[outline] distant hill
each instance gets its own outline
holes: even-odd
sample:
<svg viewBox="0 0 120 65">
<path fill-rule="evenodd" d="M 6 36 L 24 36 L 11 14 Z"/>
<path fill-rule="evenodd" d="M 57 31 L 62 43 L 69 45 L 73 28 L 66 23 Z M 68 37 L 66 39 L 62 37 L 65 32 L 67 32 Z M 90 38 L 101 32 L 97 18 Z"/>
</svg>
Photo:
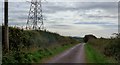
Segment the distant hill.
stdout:
<svg viewBox="0 0 120 65">
<path fill-rule="evenodd" d="M 83 37 L 73 37 L 71 38 L 75 39 L 80 42 L 84 42 Z"/>
</svg>

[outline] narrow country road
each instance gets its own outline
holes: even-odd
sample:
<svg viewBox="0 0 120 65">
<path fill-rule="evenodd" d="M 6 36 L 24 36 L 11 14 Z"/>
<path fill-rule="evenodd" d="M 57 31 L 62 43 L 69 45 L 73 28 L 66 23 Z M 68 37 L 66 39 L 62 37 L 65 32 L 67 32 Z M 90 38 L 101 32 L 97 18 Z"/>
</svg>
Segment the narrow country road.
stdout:
<svg viewBox="0 0 120 65">
<path fill-rule="evenodd" d="M 45 62 L 43 63 L 85 63 L 86 61 L 85 60 L 85 56 L 84 47 L 85 43 L 81 43 L 73 47 L 58 55 L 52 58 Z"/>
</svg>

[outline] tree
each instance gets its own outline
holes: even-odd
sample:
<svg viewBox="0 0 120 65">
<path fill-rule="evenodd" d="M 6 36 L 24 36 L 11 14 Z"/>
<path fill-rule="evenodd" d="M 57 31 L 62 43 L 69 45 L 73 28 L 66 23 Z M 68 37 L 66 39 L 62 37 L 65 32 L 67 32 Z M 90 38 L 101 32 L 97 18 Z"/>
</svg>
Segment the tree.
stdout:
<svg viewBox="0 0 120 65">
<path fill-rule="evenodd" d="M 97 39 L 97 37 L 94 37 L 96 36 L 89 34 L 91 35 L 85 35 L 84 40 L 84 42 L 87 42 L 91 39 Z"/>
</svg>

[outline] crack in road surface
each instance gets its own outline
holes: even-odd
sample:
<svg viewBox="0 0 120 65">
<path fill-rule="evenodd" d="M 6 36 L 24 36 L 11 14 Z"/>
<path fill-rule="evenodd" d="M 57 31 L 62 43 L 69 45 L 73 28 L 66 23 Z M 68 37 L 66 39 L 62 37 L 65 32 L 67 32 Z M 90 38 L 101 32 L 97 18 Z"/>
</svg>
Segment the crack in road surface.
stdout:
<svg viewBox="0 0 120 65">
<path fill-rule="evenodd" d="M 43 63 L 85 63 L 85 54 L 84 47 L 85 43 L 81 43 L 73 47 L 58 55 L 52 58 L 45 62 Z"/>
</svg>

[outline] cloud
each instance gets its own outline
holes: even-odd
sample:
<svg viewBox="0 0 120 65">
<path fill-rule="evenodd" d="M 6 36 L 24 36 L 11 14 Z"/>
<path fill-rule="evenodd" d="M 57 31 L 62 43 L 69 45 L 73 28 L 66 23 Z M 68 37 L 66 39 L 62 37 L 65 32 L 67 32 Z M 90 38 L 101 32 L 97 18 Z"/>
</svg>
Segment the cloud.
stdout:
<svg viewBox="0 0 120 65">
<path fill-rule="evenodd" d="M 85 25 L 91 24 L 89 25 L 93 24 L 92 25 L 94 24 L 99 25 L 105 25 L 112 24 L 114 23 L 104 22 L 77 22 L 74 24 L 87 24 Z"/>
<path fill-rule="evenodd" d="M 21 21 L 15 20 L 9 20 L 9 25 L 12 26 L 10 25 L 17 26 L 15 25 L 19 26 L 23 26 L 26 25 L 26 21 L 25 23 L 24 20 L 19 20 Z M 23 21 L 23 22 L 22 23 L 22 21 Z"/>
<path fill-rule="evenodd" d="M 107 29 L 105 28 L 109 29 L 113 29 L 111 28 L 116 29 L 118 29 L 118 22 L 117 24 L 109 22 L 102 22 L 104 21 L 100 22 L 92 22 L 88 21 L 90 22 L 77 22 L 73 24 L 80 25 L 80 26 L 83 25 L 88 25 L 88 26 L 92 25 L 96 25 L 102 27 L 103 29 Z"/>
<path fill-rule="evenodd" d="M 46 2 L 46 1 L 49 2 L 118 2 L 120 0 L 42 0 Z M 9 0 L 9 2 L 23 2 L 30 1 L 32 0 Z M 3 2 L 3 0 L 0 1 L 1 2 Z"/>
<path fill-rule="evenodd" d="M 45 12 L 49 12 L 53 13 L 61 11 L 69 11 L 67 10 L 72 11 L 77 11 L 75 10 L 80 11 L 94 9 L 100 9 L 107 10 L 109 12 L 117 12 L 118 4 L 117 2 L 59 2 L 53 3 L 55 2 L 52 2 L 48 3 L 43 3 L 43 7 Z"/>
<path fill-rule="evenodd" d="M 118 29 L 118 25 L 114 24 L 110 24 L 108 25 L 99 25 L 102 27 L 108 29 Z"/>
<path fill-rule="evenodd" d="M 109 16 L 111 15 L 107 16 L 109 15 L 103 16 L 101 16 L 97 15 L 99 16 L 89 15 L 88 18 L 98 18 L 96 19 L 101 18 L 118 18 L 118 16 Z"/>
<path fill-rule="evenodd" d="M 72 2 L 60 2 L 56 0 L 58 2 L 44 2 L 42 3 L 43 15 L 45 18 L 44 23 L 47 29 L 51 31 L 59 33 L 63 35 L 74 36 L 79 36 L 90 33 L 94 33 L 96 35 L 101 36 L 99 35 L 104 36 L 106 34 L 106 36 L 107 36 L 111 35 L 106 33 L 107 31 L 112 34 L 112 33 L 117 31 L 118 17 L 118 6 L 117 2 L 76 2 L 78 1 Z M 14 2 L 16 3 L 11 2 L 10 4 L 9 2 L 9 24 L 12 25 L 26 25 L 26 23 L 29 11 L 30 5 L 30 3 L 24 2 Z M 109 29 L 113 29 L 115 31 L 110 31 Z M 100 32 L 99 34 L 97 33 Z M 62 1 L 64 0 L 60 0 Z M 79 1 L 81 0 L 77 0 Z M 105 32 L 102 32 L 103 31 Z"/>
<path fill-rule="evenodd" d="M 67 25 L 63 24 L 65 25 L 61 24 L 57 24 L 55 25 L 51 25 L 48 27 L 58 29 L 62 29 L 66 30 L 67 29 L 71 29 L 73 27 L 71 25 Z"/>
</svg>

